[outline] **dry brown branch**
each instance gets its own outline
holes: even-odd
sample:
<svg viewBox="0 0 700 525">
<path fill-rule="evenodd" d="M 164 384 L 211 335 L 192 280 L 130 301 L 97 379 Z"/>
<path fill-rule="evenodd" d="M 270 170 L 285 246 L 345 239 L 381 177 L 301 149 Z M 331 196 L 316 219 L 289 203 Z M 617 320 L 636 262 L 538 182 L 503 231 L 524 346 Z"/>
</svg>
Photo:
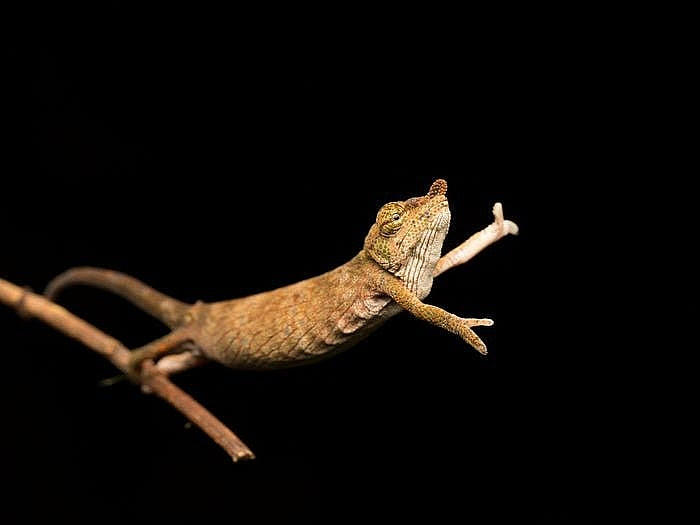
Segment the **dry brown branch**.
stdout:
<svg viewBox="0 0 700 525">
<path fill-rule="evenodd" d="M 0 278 L 0 301 L 16 309 L 19 313 L 38 318 L 54 328 L 79 341 L 108 359 L 122 372 L 127 373 L 129 364 L 130 351 L 121 343 L 85 321 L 72 314 L 64 308 L 42 297 Z M 138 380 L 143 391 L 152 393 L 162 398 L 182 413 L 191 421 L 198 426 L 229 454 L 234 461 L 254 458 L 252 451 L 230 430 L 199 403 L 173 383 L 151 362 L 145 362 Z"/>
</svg>

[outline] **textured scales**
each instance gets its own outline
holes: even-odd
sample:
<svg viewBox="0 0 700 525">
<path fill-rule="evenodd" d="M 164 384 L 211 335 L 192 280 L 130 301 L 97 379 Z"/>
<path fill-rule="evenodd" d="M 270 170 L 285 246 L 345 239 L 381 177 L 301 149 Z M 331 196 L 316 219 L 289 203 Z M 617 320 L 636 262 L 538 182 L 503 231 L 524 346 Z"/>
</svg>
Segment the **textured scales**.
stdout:
<svg viewBox="0 0 700 525">
<path fill-rule="evenodd" d="M 138 373 L 141 361 L 177 351 L 186 351 L 190 357 L 181 360 L 188 367 L 201 360 L 213 360 L 234 368 L 253 369 L 280 368 L 299 365 L 332 355 L 355 344 L 403 308 L 419 318 L 458 335 L 483 354 L 487 348 L 470 327 L 493 324 L 489 319 L 464 319 L 422 301 L 430 292 L 434 275 L 466 260 L 468 249 L 452 250 L 449 263 L 436 270 L 450 221 L 446 182 L 440 179 L 434 182 L 426 195 L 383 205 L 366 237 L 363 249 L 347 263 L 322 275 L 271 291 L 227 301 L 189 305 L 166 296 L 131 277 L 112 271 L 93 268 L 76 268 L 57 277 L 47 288 L 47 296 L 53 296 L 64 287 L 73 284 L 87 284 L 107 289 L 120 294 L 173 328 L 170 334 L 133 352 L 134 373 Z M 489 243 L 508 233 L 517 233 L 517 227 L 509 221 L 503 221 L 501 212 L 499 228 Z"/>
<path fill-rule="evenodd" d="M 347 263 L 322 275 L 265 293 L 204 306 L 201 315 L 203 324 L 199 344 L 207 357 L 237 368 L 270 368 L 301 364 L 346 348 L 364 337 L 381 323 L 402 310 L 384 289 L 384 275 L 388 271 L 401 279 L 409 290 L 421 298 L 427 296 L 432 285 L 433 273 L 449 226 L 450 212 L 445 194 L 446 188 L 444 181 L 437 181 L 428 196 L 415 198 L 402 202 L 391 202 L 381 208 L 365 242 L 365 248 Z"/>
<path fill-rule="evenodd" d="M 325 274 L 275 290 L 247 297 L 201 306 L 201 332 L 197 341 L 205 356 L 236 368 L 276 368 L 302 364 L 348 347 L 381 322 L 401 310 L 395 305 L 389 306 L 391 299 L 369 283 L 380 275 L 382 271 L 361 251 L 357 256 L 347 263 Z"/>
</svg>

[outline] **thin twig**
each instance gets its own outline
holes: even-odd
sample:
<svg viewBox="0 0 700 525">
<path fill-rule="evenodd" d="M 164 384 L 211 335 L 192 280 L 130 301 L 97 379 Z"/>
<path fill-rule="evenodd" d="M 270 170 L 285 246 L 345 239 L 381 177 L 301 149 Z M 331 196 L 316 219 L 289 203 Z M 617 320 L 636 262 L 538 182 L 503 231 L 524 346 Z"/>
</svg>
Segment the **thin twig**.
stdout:
<svg viewBox="0 0 700 525">
<path fill-rule="evenodd" d="M 130 352 L 122 343 L 104 333 L 92 325 L 72 314 L 64 308 L 38 295 L 0 278 L 0 301 L 22 313 L 39 319 L 56 329 L 79 341 L 108 359 L 122 372 L 128 373 Z M 146 362 L 142 368 L 143 372 L 138 379 L 144 392 L 151 392 L 165 400 L 198 426 L 229 454 L 234 461 L 254 458 L 252 451 L 230 430 L 199 403 L 173 383 L 151 362 Z"/>
<path fill-rule="evenodd" d="M 502 204 L 498 202 L 493 205 L 494 222 L 480 231 L 474 234 L 461 244 L 440 258 L 436 266 L 433 276 L 436 277 L 451 268 L 465 263 L 487 247 L 508 234 L 517 235 L 519 230 L 518 226 L 513 222 L 509 220 L 504 220 Z"/>
</svg>

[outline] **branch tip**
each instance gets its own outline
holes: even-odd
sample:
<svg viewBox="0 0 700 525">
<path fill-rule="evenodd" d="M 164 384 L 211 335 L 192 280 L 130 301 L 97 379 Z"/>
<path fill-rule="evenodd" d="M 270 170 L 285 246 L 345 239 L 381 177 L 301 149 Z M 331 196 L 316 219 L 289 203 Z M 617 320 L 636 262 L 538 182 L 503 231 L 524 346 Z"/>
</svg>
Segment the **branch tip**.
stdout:
<svg viewBox="0 0 700 525">
<path fill-rule="evenodd" d="M 47 299 L 0 278 L 0 302 L 4 303 L 19 312 L 25 312 L 84 344 L 104 357 L 125 374 L 130 374 L 130 360 L 131 352 L 121 343 L 59 305 Z M 254 454 L 237 436 L 205 408 L 175 384 L 151 362 L 144 362 L 145 366 L 137 377 L 132 376 L 145 392 L 152 393 L 166 401 L 202 430 L 232 457 L 234 461 L 254 459 Z M 104 385 L 112 384 L 111 380 L 100 382 Z"/>
</svg>

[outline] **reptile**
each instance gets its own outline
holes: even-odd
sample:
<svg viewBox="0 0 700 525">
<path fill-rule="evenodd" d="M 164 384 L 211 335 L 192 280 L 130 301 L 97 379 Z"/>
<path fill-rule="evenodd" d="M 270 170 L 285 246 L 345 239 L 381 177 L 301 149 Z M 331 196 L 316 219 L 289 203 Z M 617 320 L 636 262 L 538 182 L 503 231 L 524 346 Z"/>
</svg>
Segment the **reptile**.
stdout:
<svg viewBox="0 0 700 525">
<path fill-rule="evenodd" d="M 404 310 L 416 317 L 457 335 L 482 354 L 487 354 L 486 345 L 472 329 L 477 326 L 490 326 L 494 321 L 484 318 L 463 318 L 423 301 L 431 290 L 434 277 L 448 269 L 463 263 L 485 247 L 508 233 L 515 234 L 519 230 L 514 222 L 504 220 L 500 203 L 494 206 L 495 222 L 441 258 L 442 246 L 447 234 L 451 216 L 448 202 L 446 180 L 437 179 L 425 195 L 388 203 L 381 207 L 365 239 L 363 248 L 348 262 L 321 275 L 270 291 L 225 301 L 189 304 L 165 295 L 131 276 L 112 270 L 89 267 L 73 268 L 61 274 L 49 283 L 44 295 L 53 300 L 66 287 L 77 284 L 94 286 L 118 294 L 167 325 L 172 330 L 166 335 L 131 352 L 130 372 L 137 378 L 146 359 L 165 373 L 180 371 L 205 362 L 214 361 L 235 369 L 276 369 L 307 364 L 331 356 L 356 344 L 389 319 Z"/>
</svg>

